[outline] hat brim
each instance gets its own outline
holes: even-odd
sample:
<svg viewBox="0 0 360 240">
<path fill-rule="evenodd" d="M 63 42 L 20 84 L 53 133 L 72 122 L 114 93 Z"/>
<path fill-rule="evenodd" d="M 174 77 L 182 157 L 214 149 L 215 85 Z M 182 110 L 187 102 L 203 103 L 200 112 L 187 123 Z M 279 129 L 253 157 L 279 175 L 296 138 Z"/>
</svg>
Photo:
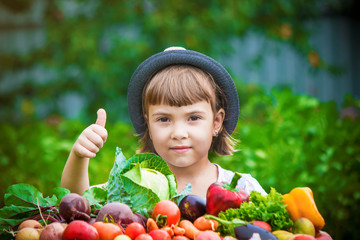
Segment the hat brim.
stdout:
<svg viewBox="0 0 360 240">
<path fill-rule="evenodd" d="M 188 64 L 203 70 L 211 74 L 216 83 L 223 91 L 227 98 L 227 106 L 225 106 L 225 112 L 224 127 L 229 134 L 233 132 L 237 124 L 239 113 L 239 103 L 238 96 L 235 85 L 230 75 L 223 66 L 213 59 L 205 55 L 195 51 L 189 50 L 168 50 L 151 56 L 139 65 L 131 77 L 128 88 L 128 94 L 127 98 L 128 102 L 129 115 L 136 132 L 140 134 L 144 133 L 146 127 L 142 109 L 142 97 L 143 89 L 148 79 L 154 74 L 167 66 L 181 64 Z"/>
</svg>

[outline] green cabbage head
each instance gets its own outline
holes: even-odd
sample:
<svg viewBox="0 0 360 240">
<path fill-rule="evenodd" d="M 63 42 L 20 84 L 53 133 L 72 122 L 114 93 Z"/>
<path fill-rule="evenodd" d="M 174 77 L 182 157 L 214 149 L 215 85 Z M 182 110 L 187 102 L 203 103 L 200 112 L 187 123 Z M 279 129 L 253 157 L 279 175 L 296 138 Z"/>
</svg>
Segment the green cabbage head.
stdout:
<svg viewBox="0 0 360 240">
<path fill-rule="evenodd" d="M 161 200 L 169 199 L 170 194 L 169 187 L 168 179 L 165 176 L 165 175 L 158 171 L 153 169 L 145 168 L 141 168 L 139 163 L 137 165 L 123 175 L 130 179 L 134 182 L 142 186 L 152 190 L 159 198 Z"/>
<path fill-rule="evenodd" d="M 109 174 L 107 189 L 107 202 L 121 202 L 127 204 L 131 208 L 133 212 L 140 213 L 147 217 L 151 216 L 151 213 L 153 208 L 157 202 L 168 199 L 173 201 L 179 203 L 184 196 L 190 194 L 191 190 L 191 186 L 189 183 L 179 194 L 177 191 L 177 184 L 175 176 L 170 169 L 165 161 L 160 157 L 153 153 L 147 153 L 137 154 L 127 160 L 118 147 L 116 150 L 114 165 Z"/>
</svg>

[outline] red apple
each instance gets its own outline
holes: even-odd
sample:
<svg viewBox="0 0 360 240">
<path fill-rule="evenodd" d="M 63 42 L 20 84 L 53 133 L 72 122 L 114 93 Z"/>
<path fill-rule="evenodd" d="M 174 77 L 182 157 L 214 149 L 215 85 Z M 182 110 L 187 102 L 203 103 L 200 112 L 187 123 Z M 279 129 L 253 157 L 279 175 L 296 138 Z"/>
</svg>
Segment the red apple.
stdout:
<svg viewBox="0 0 360 240">
<path fill-rule="evenodd" d="M 316 240 L 315 237 L 311 236 L 312 235 L 302 234 L 295 234 L 295 238 L 292 239 L 295 240 Z"/>
<path fill-rule="evenodd" d="M 316 240 L 333 240 L 331 236 L 326 232 L 324 231 L 318 231 L 320 232 L 316 235 L 315 239 L 316 237 Z"/>
</svg>

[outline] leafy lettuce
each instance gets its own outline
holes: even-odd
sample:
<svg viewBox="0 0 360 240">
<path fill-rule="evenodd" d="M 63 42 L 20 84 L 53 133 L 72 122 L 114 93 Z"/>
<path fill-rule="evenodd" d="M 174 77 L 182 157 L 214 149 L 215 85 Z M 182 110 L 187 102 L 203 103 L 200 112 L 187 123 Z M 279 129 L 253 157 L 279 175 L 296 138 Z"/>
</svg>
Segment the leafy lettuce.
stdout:
<svg viewBox="0 0 360 240">
<path fill-rule="evenodd" d="M 115 163 L 109 175 L 107 188 L 108 192 L 107 197 L 107 202 L 121 202 L 127 204 L 135 212 L 148 216 L 155 205 L 155 204 L 161 200 L 168 199 L 178 202 L 185 196 L 191 192 L 191 187 L 189 184 L 179 195 L 177 192 L 177 183 L 175 177 L 164 160 L 155 154 L 151 153 L 137 154 L 127 160 L 122 153 L 120 148 L 116 148 Z"/>
<path fill-rule="evenodd" d="M 270 193 L 266 196 L 262 196 L 259 192 L 253 191 L 250 194 L 250 202 L 243 202 L 239 208 L 230 208 L 224 212 L 220 212 L 218 216 L 221 220 L 232 221 L 237 220 L 246 221 L 261 220 L 269 223 L 273 230 L 289 230 L 293 225 L 293 223 L 287 210 L 286 211 L 286 206 L 282 200 L 282 195 L 273 188 L 271 188 Z M 233 234 L 226 225 L 222 226 L 221 223 L 218 230 L 224 234 Z"/>
</svg>

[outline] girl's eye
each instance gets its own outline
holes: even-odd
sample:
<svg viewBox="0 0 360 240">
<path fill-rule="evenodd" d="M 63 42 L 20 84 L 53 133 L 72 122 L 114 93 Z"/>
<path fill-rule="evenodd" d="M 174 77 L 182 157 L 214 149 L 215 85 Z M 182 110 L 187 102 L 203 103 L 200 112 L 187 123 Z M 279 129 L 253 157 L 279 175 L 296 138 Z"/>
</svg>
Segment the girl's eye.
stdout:
<svg viewBox="0 0 360 240">
<path fill-rule="evenodd" d="M 195 121 L 200 119 L 200 117 L 198 116 L 192 116 L 188 119 L 191 121 Z"/>
<path fill-rule="evenodd" d="M 159 120 L 157 121 L 162 122 L 167 122 L 170 120 L 166 117 L 161 117 L 157 119 Z"/>
</svg>

